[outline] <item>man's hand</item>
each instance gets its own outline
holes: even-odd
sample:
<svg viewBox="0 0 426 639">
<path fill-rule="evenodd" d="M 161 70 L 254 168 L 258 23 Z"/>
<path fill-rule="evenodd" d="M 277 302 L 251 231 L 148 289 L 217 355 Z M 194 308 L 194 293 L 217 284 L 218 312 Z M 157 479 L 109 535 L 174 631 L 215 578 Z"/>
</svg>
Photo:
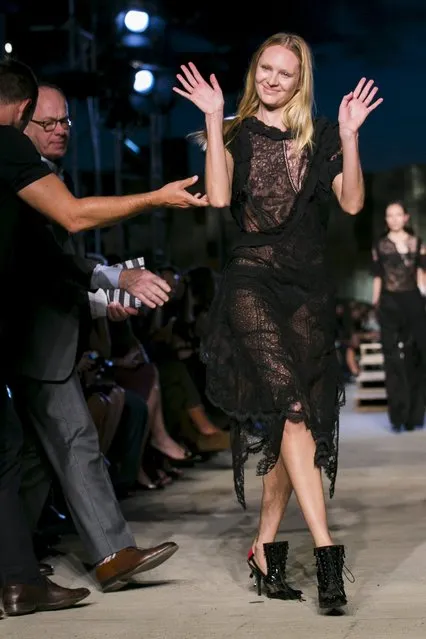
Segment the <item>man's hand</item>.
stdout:
<svg viewBox="0 0 426 639">
<path fill-rule="evenodd" d="M 134 316 L 138 315 L 138 310 L 130 307 L 125 307 L 120 304 L 121 303 L 113 302 L 107 305 L 107 316 L 110 321 L 116 322 L 123 321 L 127 320 L 130 316 Z"/>
<path fill-rule="evenodd" d="M 158 197 L 160 201 L 160 206 L 178 208 L 201 207 L 205 207 L 209 205 L 209 203 L 206 195 L 202 196 L 200 192 L 195 195 L 190 194 L 186 189 L 194 184 L 198 181 L 198 176 L 193 176 L 193 177 L 178 181 L 169 183 L 164 186 L 157 191 Z"/>
<path fill-rule="evenodd" d="M 168 293 L 172 290 L 165 280 L 146 269 L 123 269 L 120 274 L 119 281 L 119 287 L 126 290 L 129 293 L 133 295 L 149 308 L 154 308 L 157 306 L 162 306 L 169 298 Z"/>
</svg>

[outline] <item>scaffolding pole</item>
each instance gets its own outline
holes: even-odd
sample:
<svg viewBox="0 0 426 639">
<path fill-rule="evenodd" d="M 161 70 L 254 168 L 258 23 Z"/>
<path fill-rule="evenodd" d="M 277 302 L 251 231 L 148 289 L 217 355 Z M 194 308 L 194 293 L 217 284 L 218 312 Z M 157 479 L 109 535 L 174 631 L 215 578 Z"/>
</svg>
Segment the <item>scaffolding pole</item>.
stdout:
<svg viewBox="0 0 426 639">
<path fill-rule="evenodd" d="M 68 59 L 69 69 L 74 72 L 77 68 L 76 33 L 77 29 L 75 13 L 75 4 L 74 0 L 69 0 L 68 5 L 68 19 L 66 26 L 68 33 Z M 79 198 L 81 195 L 81 190 L 80 175 L 78 163 L 78 140 L 77 135 L 72 135 L 70 140 L 71 152 L 71 172 L 75 193 Z M 77 101 L 73 96 L 69 102 L 71 120 L 75 123 L 77 116 Z"/>
<path fill-rule="evenodd" d="M 155 190 L 161 187 L 164 181 L 163 176 L 163 152 L 162 148 L 163 132 L 163 114 L 154 112 L 150 114 L 150 186 L 151 190 Z M 155 267 L 163 266 L 167 259 L 167 245 L 166 212 L 164 208 L 154 209 L 151 215 L 151 229 L 153 260 Z"/>
<path fill-rule="evenodd" d="M 122 122 L 117 122 L 114 131 L 114 171 L 115 195 L 120 196 L 123 194 L 123 148 L 124 132 Z M 127 250 L 127 240 L 124 222 L 116 224 L 117 252 L 120 257 L 124 256 Z"/>
<path fill-rule="evenodd" d="M 68 0 L 68 19 L 60 29 L 68 34 L 68 70 L 73 72 L 80 71 L 96 73 L 97 69 L 97 58 L 95 36 L 81 27 L 78 22 L 76 14 L 75 0 Z M 85 100 L 89 123 L 90 135 L 94 172 L 94 195 L 101 195 L 102 188 L 101 158 L 99 124 L 99 106 L 97 97 L 89 96 Z M 79 166 L 79 148 L 77 135 L 71 135 L 70 143 L 71 173 L 75 193 L 79 198 L 82 194 L 82 189 Z M 102 249 L 101 232 L 99 228 L 94 230 L 94 252 L 100 254 Z M 70 115 L 72 121 L 77 121 L 77 100 L 74 96 L 69 99 Z M 30 28 L 34 32 L 54 32 L 58 28 L 53 25 L 38 25 Z"/>
</svg>

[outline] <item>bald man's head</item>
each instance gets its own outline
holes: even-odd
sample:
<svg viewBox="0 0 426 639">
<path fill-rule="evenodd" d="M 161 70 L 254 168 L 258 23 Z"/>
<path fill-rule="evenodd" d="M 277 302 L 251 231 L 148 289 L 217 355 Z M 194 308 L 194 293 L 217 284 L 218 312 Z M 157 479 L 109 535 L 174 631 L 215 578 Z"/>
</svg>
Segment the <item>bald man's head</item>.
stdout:
<svg viewBox="0 0 426 639">
<path fill-rule="evenodd" d="M 28 125 L 25 132 L 33 142 L 40 154 L 47 159 L 56 162 L 62 159 L 65 155 L 67 151 L 70 134 L 70 122 L 69 118 L 68 105 L 65 97 L 61 90 L 47 85 L 40 85 L 38 98 L 35 111 L 33 115 L 32 120 Z"/>
</svg>

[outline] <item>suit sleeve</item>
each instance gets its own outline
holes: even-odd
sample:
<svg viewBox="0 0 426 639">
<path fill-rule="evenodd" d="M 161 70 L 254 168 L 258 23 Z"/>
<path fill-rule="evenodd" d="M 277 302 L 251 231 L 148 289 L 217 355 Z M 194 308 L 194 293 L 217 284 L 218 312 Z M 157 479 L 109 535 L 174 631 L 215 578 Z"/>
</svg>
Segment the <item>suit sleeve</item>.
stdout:
<svg viewBox="0 0 426 639">
<path fill-rule="evenodd" d="M 53 235 L 43 220 L 37 219 L 39 214 L 30 210 L 30 214 L 26 216 L 25 224 L 27 249 L 19 260 L 24 260 L 29 258 L 32 263 L 24 270 L 29 272 L 31 279 L 37 286 L 37 296 L 48 301 L 53 298 L 64 308 L 83 303 L 87 298 L 87 292 L 91 290 L 91 279 L 96 263 L 78 256 L 66 253 L 56 241 Z M 32 239 L 28 247 L 28 238 Z"/>
</svg>

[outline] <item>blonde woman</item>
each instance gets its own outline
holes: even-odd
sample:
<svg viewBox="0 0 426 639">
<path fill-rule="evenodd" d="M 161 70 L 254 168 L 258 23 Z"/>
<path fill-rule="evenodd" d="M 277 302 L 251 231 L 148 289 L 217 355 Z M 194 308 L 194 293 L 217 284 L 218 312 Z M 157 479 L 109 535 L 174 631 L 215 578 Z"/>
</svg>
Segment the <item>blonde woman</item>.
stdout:
<svg viewBox="0 0 426 639">
<path fill-rule="evenodd" d="M 365 198 L 358 148 L 358 130 L 368 115 L 382 100 L 374 100 L 377 88 L 363 78 L 340 103 L 338 124 L 333 125 L 323 118 L 313 120 L 313 85 L 311 52 L 303 38 L 289 34 L 276 34 L 265 41 L 255 53 L 249 66 L 243 95 L 234 119 L 224 121 L 224 97 L 214 74 L 206 81 L 192 63 L 182 66 L 175 91 L 195 104 L 205 114 L 206 132 L 199 135 L 206 147 L 206 191 L 212 207 L 229 207 L 242 232 L 226 266 L 210 315 L 210 327 L 203 347 L 209 397 L 233 418 L 233 458 L 236 493 L 244 507 L 244 464 L 251 453 L 262 453 L 256 470 L 263 478 L 263 493 L 259 527 L 248 558 L 258 589 L 273 598 L 299 599 L 302 593 L 286 583 L 287 542 L 274 542 L 290 495 L 294 491 L 314 541 L 318 576 L 319 600 L 321 608 L 338 608 L 347 603 L 342 578 L 344 548 L 332 541 L 327 522 L 321 475 L 322 467 L 330 479 L 333 492 L 337 467 L 338 419 L 342 395 L 338 383 L 338 366 L 334 347 L 335 309 L 325 265 L 326 215 L 320 205 L 334 193 L 343 211 L 354 215 L 361 210 Z"/>
</svg>

